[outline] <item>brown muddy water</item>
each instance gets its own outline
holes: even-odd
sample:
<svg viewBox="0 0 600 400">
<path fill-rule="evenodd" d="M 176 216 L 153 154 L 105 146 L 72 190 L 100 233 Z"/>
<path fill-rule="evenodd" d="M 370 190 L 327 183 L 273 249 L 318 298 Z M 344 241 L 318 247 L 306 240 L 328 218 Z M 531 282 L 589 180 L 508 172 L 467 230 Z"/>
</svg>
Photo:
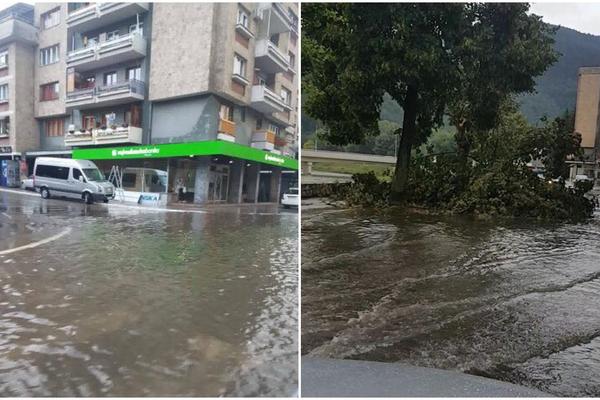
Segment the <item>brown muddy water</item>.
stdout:
<svg viewBox="0 0 600 400">
<path fill-rule="evenodd" d="M 478 221 L 470 218 L 429 216 L 399 211 L 378 215 L 365 211 L 339 210 L 315 210 L 302 213 L 302 352 L 313 356 L 404 363 L 420 366 L 457 370 L 533 387 L 554 395 L 573 396 L 600 396 L 600 214 L 588 224 L 543 224 L 525 221 Z"/>
<path fill-rule="evenodd" d="M 62 237 L 36 247 L 0 256 L 0 396 L 290 396 L 297 390 L 298 335 L 297 306 L 297 214 L 278 211 L 230 207 L 205 213 L 166 213 L 110 207 L 100 204 L 88 206 L 76 202 L 10 194 L 0 191 L 0 252 L 67 232 Z"/>
</svg>

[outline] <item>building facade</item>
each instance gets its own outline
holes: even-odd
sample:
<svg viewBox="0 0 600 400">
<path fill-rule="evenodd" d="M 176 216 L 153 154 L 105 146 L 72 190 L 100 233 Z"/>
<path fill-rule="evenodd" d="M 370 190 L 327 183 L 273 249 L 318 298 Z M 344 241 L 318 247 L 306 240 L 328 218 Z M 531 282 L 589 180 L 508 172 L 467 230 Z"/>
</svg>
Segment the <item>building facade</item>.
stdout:
<svg viewBox="0 0 600 400">
<path fill-rule="evenodd" d="M 591 178 L 596 179 L 600 178 L 600 170 L 598 164 L 600 160 L 600 137 L 599 133 L 600 101 L 600 67 L 583 67 L 579 68 L 575 118 L 575 131 L 581 135 L 581 145 L 583 152 L 583 160 L 570 161 L 571 167 L 570 177 L 572 181 L 576 175 L 586 175 Z"/>
<path fill-rule="evenodd" d="M 31 102 L 29 115 L 23 110 L 23 124 L 29 131 L 21 137 L 20 116 L 13 114 L 9 129 L 20 129 L 2 140 L 11 140 L 10 155 L 27 161 L 30 171 L 36 156 L 53 155 L 92 159 L 107 175 L 116 168 L 142 168 L 166 171 L 168 175 L 165 191 L 173 193 L 177 187 L 185 187 L 185 200 L 198 203 L 278 201 L 281 192 L 297 184 L 297 155 L 298 20 L 296 3 L 41 3 L 34 6 L 17 5 L 30 13 L 31 39 L 0 34 L 0 40 L 7 40 L 8 62 L 19 62 L 31 69 L 15 67 L 15 71 L 29 76 L 28 96 L 21 96 L 18 80 L 7 86 L 17 90 L 14 99 L 26 98 Z M 11 46 L 22 48 L 16 56 L 10 57 Z"/>
</svg>

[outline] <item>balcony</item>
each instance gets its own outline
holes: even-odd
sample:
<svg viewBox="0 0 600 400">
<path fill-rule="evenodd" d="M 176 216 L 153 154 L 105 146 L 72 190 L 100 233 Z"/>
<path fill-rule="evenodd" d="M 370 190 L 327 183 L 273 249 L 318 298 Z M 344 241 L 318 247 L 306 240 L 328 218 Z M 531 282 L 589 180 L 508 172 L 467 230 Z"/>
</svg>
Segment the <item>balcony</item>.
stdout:
<svg viewBox="0 0 600 400">
<path fill-rule="evenodd" d="M 230 142 L 235 142 L 235 123 L 226 119 L 220 118 L 218 128 L 217 135 L 217 139 Z"/>
<path fill-rule="evenodd" d="M 67 55 L 67 67 L 75 67 L 79 71 L 83 71 L 102 68 L 111 65 L 146 57 L 146 39 L 140 34 L 136 32 L 131 33 L 114 39 L 101 42 L 92 43 L 85 47 L 71 51 Z"/>
<path fill-rule="evenodd" d="M 265 72 L 270 74 L 283 72 L 288 70 L 289 64 L 289 55 L 284 54 L 274 43 L 267 39 L 261 39 L 256 42 L 255 51 L 255 66 Z"/>
<path fill-rule="evenodd" d="M 145 12 L 149 10 L 149 3 L 132 3 L 117 2 L 113 3 L 95 3 L 78 9 L 69 13 L 66 20 L 69 29 L 86 30 L 93 30 Z"/>
<path fill-rule="evenodd" d="M 67 93 L 66 100 L 66 105 L 67 109 L 85 109 L 94 108 L 98 106 L 110 106 L 129 103 L 136 101 L 142 101 L 145 97 L 145 86 L 144 82 L 136 80 L 130 80 L 125 82 L 119 83 L 113 85 L 101 86 L 90 88 L 78 89 Z"/>
<path fill-rule="evenodd" d="M 251 106 L 258 111 L 266 114 L 270 114 L 283 111 L 286 106 L 281 97 L 279 96 L 267 87 L 262 85 L 255 85 L 252 87 L 251 98 Z"/>
<path fill-rule="evenodd" d="M 66 134 L 64 139 L 66 147 L 67 146 L 105 145 L 127 143 L 142 144 L 142 128 L 130 126 L 119 126 L 115 128 L 108 127 L 105 129 L 96 128 L 98 129 L 73 131 Z"/>
<path fill-rule="evenodd" d="M 259 3 L 256 10 L 256 14 L 269 28 L 269 35 L 287 32 L 291 29 L 291 25 L 293 22 L 285 8 L 280 3 Z"/>
<path fill-rule="evenodd" d="M 256 148 L 262 150 L 273 151 L 275 147 L 275 137 L 276 137 L 275 133 L 269 130 L 260 130 L 254 132 L 252 136 L 251 147 Z"/>
</svg>

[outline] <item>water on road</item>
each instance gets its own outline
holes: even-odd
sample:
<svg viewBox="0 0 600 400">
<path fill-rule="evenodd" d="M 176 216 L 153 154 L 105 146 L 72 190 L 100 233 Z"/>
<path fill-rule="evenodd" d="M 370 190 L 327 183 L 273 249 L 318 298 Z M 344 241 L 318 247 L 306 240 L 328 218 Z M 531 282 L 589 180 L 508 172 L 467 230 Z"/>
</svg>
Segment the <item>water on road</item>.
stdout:
<svg viewBox="0 0 600 400">
<path fill-rule="evenodd" d="M 302 353 L 325 357 L 408 363 L 413 365 L 458 370 L 533 387 L 555 395 L 582 396 L 600 394 L 600 220 L 582 224 L 542 224 L 523 221 L 506 222 L 473 220 L 469 218 L 429 216 L 399 211 L 377 215 L 364 211 L 331 210 L 304 212 L 302 220 Z"/>
<path fill-rule="evenodd" d="M 285 396 L 293 394 L 297 387 L 297 215 L 272 209 L 257 213 L 249 207 L 226 207 L 201 213 L 167 213 L 106 206 L 102 204 L 87 206 L 77 202 L 11 194 L 0 191 L 0 395 L 5 396 Z M 39 246 L 10 253 L 5 251 L 41 242 Z"/>
</svg>

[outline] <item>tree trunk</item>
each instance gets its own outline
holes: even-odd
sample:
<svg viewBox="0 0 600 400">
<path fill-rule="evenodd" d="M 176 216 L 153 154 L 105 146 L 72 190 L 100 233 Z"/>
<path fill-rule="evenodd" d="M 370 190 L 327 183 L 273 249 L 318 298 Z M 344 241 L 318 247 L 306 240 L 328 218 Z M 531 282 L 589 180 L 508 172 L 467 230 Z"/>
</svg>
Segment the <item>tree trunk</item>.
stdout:
<svg viewBox="0 0 600 400">
<path fill-rule="evenodd" d="M 409 85 L 405 97 L 403 104 L 404 114 L 403 121 L 402 134 L 398 146 L 397 157 L 394 174 L 391 187 L 391 196 L 390 201 L 394 204 L 402 203 L 406 198 L 406 188 L 410 163 L 411 151 L 415 139 L 416 133 L 417 104 L 418 96 L 417 88 L 413 85 Z"/>
</svg>

